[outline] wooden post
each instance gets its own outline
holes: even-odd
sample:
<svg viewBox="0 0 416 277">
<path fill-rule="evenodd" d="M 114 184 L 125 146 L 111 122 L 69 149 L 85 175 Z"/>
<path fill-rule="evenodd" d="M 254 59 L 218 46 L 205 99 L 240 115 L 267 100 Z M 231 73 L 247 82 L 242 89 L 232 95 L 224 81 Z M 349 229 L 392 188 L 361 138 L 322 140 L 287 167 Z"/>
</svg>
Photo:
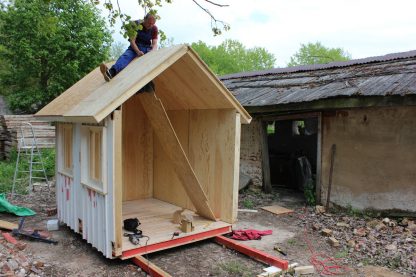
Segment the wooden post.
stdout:
<svg viewBox="0 0 416 277">
<path fill-rule="evenodd" d="M 261 133 L 260 131 L 261 139 L 261 146 L 262 164 L 263 184 L 263 188 L 264 192 L 269 193 L 273 192 L 272 191 L 271 180 L 270 176 L 270 172 L 269 151 L 268 147 L 267 126 L 267 122 L 263 121 L 261 123 Z"/>
</svg>

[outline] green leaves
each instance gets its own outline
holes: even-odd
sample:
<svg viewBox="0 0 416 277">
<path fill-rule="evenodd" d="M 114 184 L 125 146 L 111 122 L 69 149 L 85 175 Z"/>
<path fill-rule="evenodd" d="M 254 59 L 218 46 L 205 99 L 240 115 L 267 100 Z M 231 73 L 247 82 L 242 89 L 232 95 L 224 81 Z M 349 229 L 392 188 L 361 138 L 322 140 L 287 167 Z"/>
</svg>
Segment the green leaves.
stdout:
<svg viewBox="0 0 416 277">
<path fill-rule="evenodd" d="M 332 62 L 337 61 L 345 61 L 351 59 L 351 55 L 347 52 L 340 48 L 328 48 L 323 46 L 319 41 L 315 43 L 301 44 L 301 47 L 298 52 L 291 57 L 288 66 L 294 66 L 312 64 L 323 64 Z"/>
<path fill-rule="evenodd" d="M 200 41 L 191 45 L 193 49 L 197 52 L 207 65 L 218 75 L 222 75 L 240 72 L 260 70 L 273 68 L 276 59 L 273 54 L 269 53 L 265 48 L 257 47 L 247 49 L 241 42 L 234 40 L 226 40 L 218 46 L 208 46 L 205 42 Z"/>
<path fill-rule="evenodd" d="M 15 0 L 0 12 L 0 60 L 4 67 L 0 66 L 0 89 L 6 95 L 11 109 L 18 113 L 31 113 L 35 112 L 68 88 L 103 61 L 107 60 L 111 41 L 111 37 L 104 20 L 100 17 L 99 12 L 95 6 L 84 0 Z"/>
</svg>

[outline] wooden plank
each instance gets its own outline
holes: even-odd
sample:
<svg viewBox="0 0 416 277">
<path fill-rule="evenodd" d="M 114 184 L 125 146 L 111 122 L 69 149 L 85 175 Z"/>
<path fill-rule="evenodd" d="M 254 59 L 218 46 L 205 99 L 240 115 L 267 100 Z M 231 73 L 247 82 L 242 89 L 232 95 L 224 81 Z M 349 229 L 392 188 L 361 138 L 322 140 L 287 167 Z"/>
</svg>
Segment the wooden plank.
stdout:
<svg viewBox="0 0 416 277">
<path fill-rule="evenodd" d="M 189 138 L 189 161 L 205 191 L 215 215 L 228 223 L 234 223 L 237 213 L 239 167 L 240 115 L 236 113 L 234 109 L 228 109 L 224 110 L 192 110 L 191 114 Z"/>
<path fill-rule="evenodd" d="M 284 270 L 288 270 L 288 261 L 279 258 L 271 255 L 267 253 L 247 246 L 243 244 L 239 243 L 234 240 L 227 238 L 223 236 L 218 236 L 214 238 L 216 242 L 229 248 L 234 249 L 241 253 L 246 255 L 254 259 L 267 264 L 278 267 Z"/>
<path fill-rule="evenodd" d="M 223 195 L 222 208 L 223 220 L 230 223 L 234 223 L 237 219 L 238 200 L 240 171 L 240 160 L 241 138 L 241 114 L 237 113 L 235 115 L 235 120 L 233 132 L 234 144 L 234 148 L 230 147 L 230 151 L 234 154 L 234 162 L 232 187 L 231 188 L 232 192 L 228 191 L 224 191 Z M 233 196 L 224 199 L 226 194 Z M 227 203 L 231 203 L 228 206 Z"/>
<path fill-rule="evenodd" d="M 9 230 L 17 229 L 18 227 L 18 225 L 17 224 L 2 220 L 0 220 L 0 229 L 4 229 Z"/>
<path fill-rule="evenodd" d="M 151 126 L 138 97 L 134 96 L 123 104 L 122 137 L 123 144 L 122 148 L 123 154 L 123 201 L 153 197 L 153 136 Z"/>
<path fill-rule="evenodd" d="M 161 269 L 154 264 L 150 262 L 150 261 L 139 255 L 135 256 L 131 259 L 131 260 L 143 270 L 151 276 L 156 277 L 171 277 L 171 275 Z"/>
<path fill-rule="evenodd" d="M 162 104 L 154 93 L 141 93 L 139 96 L 143 106 L 155 133 L 162 145 L 161 145 L 175 168 L 176 173 L 185 189 L 192 202 L 199 214 L 208 218 L 215 220 L 215 216 L 208 202 L 207 196 L 203 190 L 201 185 L 191 166 L 187 157 L 173 128 Z"/>
<path fill-rule="evenodd" d="M 261 209 L 265 210 L 278 215 L 281 214 L 285 214 L 294 212 L 293 211 L 293 210 L 282 207 L 277 205 L 272 205 L 274 206 L 269 206 L 261 207 Z"/>
<path fill-rule="evenodd" d="M 161 49 L 150 53 L 138 59 L 136 59 L 110 82 L 105 82 L 98 67 L 50 103 L 35 115 L 48 116 L 80 116 L 93 117 L 97 123 L 105 118 L 111 112 L 123 103 L 148 82 L 154 78 L 178 59 L 187 51 L 187 47 L 183 45 Z"/>
<path fill-rule="evenodd" d="M 122 192 L 123 177 L 122 160 L 123 162 L 122 141 L 122 111 L 116 110 L 113 114 L 114 129 L 113 136 L 114 147 L 113 148 L 113 159 L 114 157 L 113 168 L 114 171 L 113 176 L 113 180 L 114 210 L 114 234 L 115 232 L 114 252 L 115 256 L 120 256 L 122 253 L 122 203 L 123 190 Z"/>
</svg>

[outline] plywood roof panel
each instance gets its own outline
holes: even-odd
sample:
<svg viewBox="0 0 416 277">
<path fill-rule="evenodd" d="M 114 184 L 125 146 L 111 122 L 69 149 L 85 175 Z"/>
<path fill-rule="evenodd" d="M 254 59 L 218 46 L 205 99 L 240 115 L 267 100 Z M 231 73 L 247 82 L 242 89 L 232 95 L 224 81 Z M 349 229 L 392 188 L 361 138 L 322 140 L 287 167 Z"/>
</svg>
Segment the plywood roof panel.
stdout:
<svg viewBox="0 0 416 277">
<path fill-rule="evenodd" d="M 99 122 L 107 116 L 149 82 L 154 80 L 156 87 L 156 92 L 168 110 L 195 109 L 226 109 L 233 108 L 242 115 L 242 121 L 246 123 L 250 122 L 251 117 L 227 89 L 199 58 L 195 52 L 189 47 L 184 45 L 180 45 L 161 49 L 147 54 L 132 61 L 128 66 L 109 82 L 105 82 L 98 67 L 38 112 L 36 116 L 49 118 L 58 121 L 78 121 Z"/>
</svg>

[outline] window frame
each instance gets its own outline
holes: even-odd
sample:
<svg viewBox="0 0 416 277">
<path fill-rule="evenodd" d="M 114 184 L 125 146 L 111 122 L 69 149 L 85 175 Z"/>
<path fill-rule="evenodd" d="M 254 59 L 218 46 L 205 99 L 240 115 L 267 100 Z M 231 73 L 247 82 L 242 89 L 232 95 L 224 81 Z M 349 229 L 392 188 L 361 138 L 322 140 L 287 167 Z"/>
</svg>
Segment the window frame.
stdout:
<svg viewBox="0 0 416 277">
<path fill-rule="evenodd" d="M 73 153 L 74 141 L 74 128 L 73 124 L 69 123 L 59 123 L 59 140 L 60 148 L 58 153 L 60 157 L 58 161 L 58 172 L 71 177 L 73 176 L 74 164 L 74 157 Z"/>
<path fill-rule="evenodd" d="M 105 127 L 101 126 L 81 126 L 81 184 L 101 194 L 107 194 L 106 175 L 106 158 L 105 154 L 106 136 Z"/>
</svg>

